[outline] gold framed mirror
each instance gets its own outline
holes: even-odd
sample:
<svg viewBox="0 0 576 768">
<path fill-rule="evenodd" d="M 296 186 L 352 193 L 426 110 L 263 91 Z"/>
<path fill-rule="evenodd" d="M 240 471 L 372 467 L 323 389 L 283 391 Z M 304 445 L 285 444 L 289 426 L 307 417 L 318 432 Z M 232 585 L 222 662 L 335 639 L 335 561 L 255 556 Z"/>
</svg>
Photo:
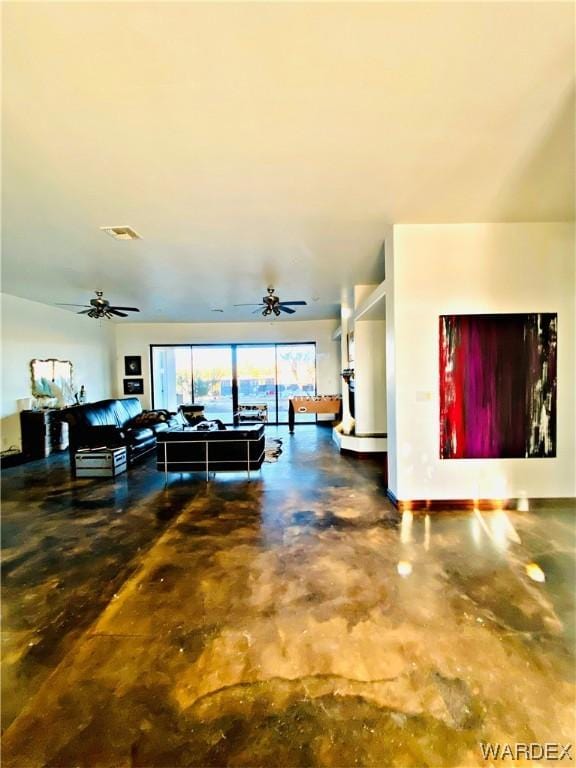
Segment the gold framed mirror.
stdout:
<svg viewBox="0 0 576 768">
<path fill-rule="evenodd" d="M 62 405 L 70 401 L 73 395 L 73 367 L 71 361 L 52 358 L 50 359 L 34 359 L 30 362 L 32 395 L 38 398 L 57 398 Z"/>
</svg>

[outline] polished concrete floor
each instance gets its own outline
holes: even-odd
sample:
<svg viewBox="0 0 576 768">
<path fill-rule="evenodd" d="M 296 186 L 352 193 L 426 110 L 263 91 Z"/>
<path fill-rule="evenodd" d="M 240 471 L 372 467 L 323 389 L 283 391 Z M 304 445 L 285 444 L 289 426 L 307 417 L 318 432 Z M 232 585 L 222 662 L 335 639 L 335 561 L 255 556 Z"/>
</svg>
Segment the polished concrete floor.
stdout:
<svg viewBox="0 0 576 768">
<path fill-rule="evenodd" d="M 327 429 L 305 426 L 292 437 L 280 429 L 285 452 L 249 484 L 242 475 L 221 475 L 207 486 L 199 476 L 174 476 L 166 490 L 150 459 L 116 480 L 69 480 L 63 456 L 4 471 L 3 686 L 3 763 L 6 768 L 96 766 L 171 768 L 182 766 L 357 766 L 484 766 L 479 743 L 562 742 L 574 741 L 575 509 L 571 504 L 541 504 L 537 510 L 399 515 L 386 500 L 379 463 L 338 456 Z"/>
</svg>

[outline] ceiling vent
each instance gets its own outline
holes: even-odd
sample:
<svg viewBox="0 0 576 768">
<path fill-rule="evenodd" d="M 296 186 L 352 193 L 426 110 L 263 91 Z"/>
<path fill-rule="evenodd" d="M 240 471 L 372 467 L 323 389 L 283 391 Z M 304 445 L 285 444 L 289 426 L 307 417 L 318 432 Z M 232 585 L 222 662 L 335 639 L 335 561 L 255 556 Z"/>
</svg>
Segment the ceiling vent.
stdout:
<svg viewBox="0 0 576 768">
<path fill-rule="evenodd" d="M 129 226 L 104 226 L 99 229 L 117 240 L 133 240 L 142 239 L 140 235 L 135 230 Z"/>
</svg>

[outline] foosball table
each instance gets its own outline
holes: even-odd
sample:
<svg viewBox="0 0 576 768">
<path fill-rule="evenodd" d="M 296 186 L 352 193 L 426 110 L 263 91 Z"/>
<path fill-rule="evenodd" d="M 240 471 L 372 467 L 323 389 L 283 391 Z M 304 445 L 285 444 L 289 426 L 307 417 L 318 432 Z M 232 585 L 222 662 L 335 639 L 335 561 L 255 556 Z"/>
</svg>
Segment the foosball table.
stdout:
<svg viewBox="0 0 576 768">
<path fill-rule="evenodd" d="M 319 395 L 317 396 L 294 396 L 289 399 L 289 407 L 288 411 L 289 429 L 290 433 L 294 432 L 295 416 L 296 413 L 310 414 L 332 414 L 337 418 L 341 418 L 342 412 L 342 399 L 341 395 Z"/>
</svg>

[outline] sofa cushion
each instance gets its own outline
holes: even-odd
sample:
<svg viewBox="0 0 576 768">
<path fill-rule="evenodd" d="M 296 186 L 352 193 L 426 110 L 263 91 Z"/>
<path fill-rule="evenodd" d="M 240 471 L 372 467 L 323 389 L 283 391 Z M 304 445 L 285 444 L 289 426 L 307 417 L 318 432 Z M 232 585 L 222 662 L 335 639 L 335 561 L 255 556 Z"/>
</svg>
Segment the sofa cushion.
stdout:
<svg viewBox="0 0 576 768">
<path fill-rule="evenodd" d="M 204 420 L 204 405 L 194 404 L 181 404 L 178 409 L 179 414 L 182 418 L 184 423 L 191 425 L 194 425 Z"/>
<path fill-rule="evenodd" d="M 78 424 L 81 428 L 101 426 L 120 426 L 117 421 L 115 405 L 115 400 L 106 400 L 95 403 L 89 404 L 75 408 L 70 408 L 71 415 L 76 419 Z"/>
<path fill-rule="evenodd" d="M 69 408 L 64 416 L 78 427 L 84 429 L 99 426 L 113 426 L 122 428 L 132 419 L 142 412 L 142 408 L 138 398 L 127 398 L 118 400 L 109 399 Z"/>
<path fill-rule="evenodd" d="M 157 434 L 160 432 L 166 432 L 171 428 L 167 422 L 159 422 L 157 423 L 151 423 L 148 427 L 154 432 L 152 433 Z"/>
<path fill-rule="evenodd" d="M 159 441 L 174 442 L 200 442 L 213 441 L 217 442 L 243 440 L 257 441 L 264 438 L 265 430 L 265 424 L 259 425 L 245 426 L 223 430 L 211 430 L 199 431 L 195 428 L 189 428 L 170 430 L 166 433 L 160 433 L 158 436 Z"/>
<path fill-rule="evenodd" d="M 128 442 L 133 445 L 141 443 L 151 439 L 155 436 L 151 428 L 138 427 L 126 429 L 126 437 Z"/>
<path fill-rule="evenodd" d="M 124 398 L 113 401 L 117 422 L 118 427 L 131 426 L 131 424 L 128 424 L 142 413 L 142 407 L 138 398 L 134 397 L 130 398 Z"/>
</svg>

